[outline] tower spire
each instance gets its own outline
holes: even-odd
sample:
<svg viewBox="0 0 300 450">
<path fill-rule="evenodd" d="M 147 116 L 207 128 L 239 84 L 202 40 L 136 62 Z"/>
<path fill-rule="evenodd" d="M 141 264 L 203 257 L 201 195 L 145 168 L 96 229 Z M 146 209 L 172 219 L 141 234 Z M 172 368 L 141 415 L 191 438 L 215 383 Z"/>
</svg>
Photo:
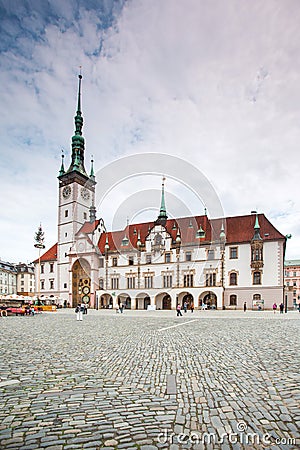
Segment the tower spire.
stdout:
<svg viewBox="0 0 300 450">
<path fill-rule="evenodd" d="M 166 177 L 163 177 L 162 182 L 162 188 L 161 201 L 160 212 L 158 217 L 157 222 L 163 224 L 161 225 L 165 225 L 166 222 L 168 217 L 167 215 L 165 201 L 165 192 L 164 190 Z"/>
<path fill-rule="evenodd" d="M 83 120 L 81 108 L 81 87 L 82 83 L 81 66 L 80 68 L 80 72 L 78 76 L 78 86 L 77 105 L 77 109 L 76 114 L 74 118 L 75 126 L 75 131 L 72 137 L 72 155 L 71 164 L 68 170 L 69 173 L 75 170 L 81 173 L 87 177 L 87 174 L 84 165 L 84 159 L 85 141 L 82 135 Z"/>
</svg>

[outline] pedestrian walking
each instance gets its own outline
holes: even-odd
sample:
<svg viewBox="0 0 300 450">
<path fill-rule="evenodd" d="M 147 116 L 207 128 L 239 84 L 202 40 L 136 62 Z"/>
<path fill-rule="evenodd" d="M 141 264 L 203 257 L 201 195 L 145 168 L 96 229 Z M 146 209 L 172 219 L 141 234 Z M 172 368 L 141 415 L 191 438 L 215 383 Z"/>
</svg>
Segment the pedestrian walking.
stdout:
<svg viewBox="0 0 300 450">
<path fill-rule="evenodd" d="M 247 304 L 248 303 L 244 302 L 244 306 L 243 309 L 244 307 L 244 312 L 248 311 L 247 310 Z"/>
<path fill-rule="evenodd" d="M 187 302 L 184 302 L 184 312 L 186 313 L 187 312 L 187 308 L 188 306 Z"/>
<path fill-rule="evenodd" d="M 277 305 L 274 301 L 273 308 L 272 306 L 274 314 L 275 314 L 277 309 Z"/>
<path fill-rule="evenodd" d="M 298 310 L 300 314 L 300 302 L 298 305 Z"/>
<path fill-rule="evenodd" d="M 81 321 L 83 320 L 84 304 L 78 304 L 75 310 L 76 314 L 77 321 Z"/>
<path fill-rule="evenodd" d="M 190 310 L 191 308 L 191 313 L 193 313 L 194 309 L 194 303 L 191 303 Z"/>
<path fill-rule="evenodd" d="M 180 303 L 179 305 L 178 303 L 176 310 L 177 308 L 177 316 L 182 316 L 181 309 Z"/>
<path fill-rule="evenodd" d="M 86 316 L 87 312 L 87 306 L 88 305 L 84 304 L 84 309 L 83 314 L 85 314 Z"/>
<path fill-rule="evenodd" d="M 284 309 L 284 305 L 282 302 L 279 306 L 280 310 L 280 313 L 283 314 Z"/>
</svg>

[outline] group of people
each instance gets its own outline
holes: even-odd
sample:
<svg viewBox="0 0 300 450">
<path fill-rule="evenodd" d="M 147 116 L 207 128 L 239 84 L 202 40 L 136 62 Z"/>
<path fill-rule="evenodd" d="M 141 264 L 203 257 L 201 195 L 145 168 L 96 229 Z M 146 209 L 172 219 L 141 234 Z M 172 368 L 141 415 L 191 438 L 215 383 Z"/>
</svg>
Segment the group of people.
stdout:
<svg viewBox="0 0 300 450">
<path fill-rule="evenodd" d="M 284 310 L 284 306 L 283 301 L 279 306 L 280 313 L 283 314 Z M 274 313 L 276 313 L 277 307 L 277 303 L 276 305 L 275 301 L 272 307 Z"/>
<path fill-rule="evenodd" d="M 85 303 L 81 303 L 80 305 L 79 303 L 75 309 L 75 310 L 77 321 L 82 321 L 83 319 L 83 314 L 87 314 L 87 305 Z"/>
<path fill-rule="evenodd" d="M 181 307 L 182 306 L 178 303 L 176 308 L 177 314 L 177 316 L 182 316 Z M 187 302 L 184 302 L 183 307 L 184 312 L 187 313 L 188 306 L 189 306 Z M 194 311 L 194 304 L 192 303 L 191 302 L 190 307 L 191 313 L 195 312 Z"/>
<path fill-rule="evenodd" d="M 117 305 L 116 309 L 116 313 L 123 313 L 124 309 L 125 309 L 125 305 L 122 303 L 121 303 Z"/>
</svg>

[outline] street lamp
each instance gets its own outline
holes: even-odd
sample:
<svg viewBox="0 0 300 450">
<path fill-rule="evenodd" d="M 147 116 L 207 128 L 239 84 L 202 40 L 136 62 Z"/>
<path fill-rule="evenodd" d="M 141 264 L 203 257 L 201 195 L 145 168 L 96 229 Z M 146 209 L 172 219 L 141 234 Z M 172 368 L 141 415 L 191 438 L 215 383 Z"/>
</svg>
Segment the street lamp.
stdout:
<svg viewBox="0 0 300 450">
<path fill-rule="evenodd" d="M 38 230 L 35 234 L 34 238 L 35 242 L 34 247 L 39 249 L 38 266 L 38 282 L 37 280 L 38 287 L 37 298 L 38 296 L 38 301 L 39 303 L 40 293 L 40 275 L 41 265 L 40 261 L 41 255 L 41 249 L 43 249 L 45 248 L 44 241 L 44 232 L 43 232 L 41 224 L 40 225 L 38 228 Z"/>
</svg>

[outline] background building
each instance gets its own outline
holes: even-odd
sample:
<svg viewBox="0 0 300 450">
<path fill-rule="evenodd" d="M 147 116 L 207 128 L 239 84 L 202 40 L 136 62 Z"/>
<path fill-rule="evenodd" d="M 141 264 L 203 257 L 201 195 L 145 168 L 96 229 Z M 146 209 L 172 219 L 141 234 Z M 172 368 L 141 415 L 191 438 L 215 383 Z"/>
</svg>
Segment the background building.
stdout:
<svg viewBox="0 0 300 450">
<path fill-rule="evenodd" d="M 287 260 L 284 264 L 284 268 L 285 268 L 284 272 L 285 278 L 285 284 L 292 298 L 293 306 L 296 307 L 300 302 L 300 260 Z"/>
<path fill-rule="evenodd" d="M 8 295 L 17 294 L 17 270 L 15 264 L 7 262 L 0 260 L 0 294 L 4 295 Z"/>
<path fill-rule="evenodd" d="M 35 282 L 34 269 L 34 265 L 30 264 L 20 263 L 15 266 L 17 271 L 17 293 L 18 295 L 29 296 L 33 296 L 35 292 Z"/>
</svg>

